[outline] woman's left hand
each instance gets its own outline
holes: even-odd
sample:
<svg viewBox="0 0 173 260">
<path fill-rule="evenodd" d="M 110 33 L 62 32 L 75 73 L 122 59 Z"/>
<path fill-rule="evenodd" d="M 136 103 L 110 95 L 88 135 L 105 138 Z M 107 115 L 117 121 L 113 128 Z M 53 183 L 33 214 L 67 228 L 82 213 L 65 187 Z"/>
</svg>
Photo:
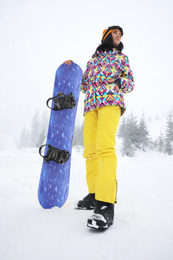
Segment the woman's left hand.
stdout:
<svg viewBox="0 0 173 260">
<path fill-rule="evenodd" d="M 63 62 L 66 63 L 64 64 L 70 65 L 74 62 L 71 60 L 67 60 Z"/>
<path fill-rule="evenodd" d="M 119 91 L 119 88 L 117 84 L 115 83 L 113 82 L 116 80 L 114 79 L 109 79 L 107 82 L 110 84 L 114 83 L 114 84 L 115 84 L 116 91 Z"/>
</svg>

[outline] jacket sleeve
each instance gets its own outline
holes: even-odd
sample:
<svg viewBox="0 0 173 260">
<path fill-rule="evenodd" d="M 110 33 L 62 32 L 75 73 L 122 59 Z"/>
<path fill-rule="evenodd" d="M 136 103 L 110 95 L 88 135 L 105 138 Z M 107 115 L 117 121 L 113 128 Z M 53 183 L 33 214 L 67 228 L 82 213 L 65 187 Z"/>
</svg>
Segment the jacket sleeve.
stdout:
<svg viewBox="0 0 173 260">
<path fill-rule="evenodd" d="M 89 67 L 89 61 L 86 66 L 86 69 L 83 75 L 81 87 L 81 91 L 84 93 L 86 93 L 88 86 L 88 81 L 89 83 L 88 79 Z"/>
<path fill-rule="evenodd" d="M 134 80 L 132 71 L 130 67 L 128 58 L 126 55 L 125 58 L 124 58 L 122 66 L 123 72 L 120 78 L 121 83 L 121 87 L 120 88 L 123 93 L 128 93 L 132 91 L 134 87 Z"/>
</svg>

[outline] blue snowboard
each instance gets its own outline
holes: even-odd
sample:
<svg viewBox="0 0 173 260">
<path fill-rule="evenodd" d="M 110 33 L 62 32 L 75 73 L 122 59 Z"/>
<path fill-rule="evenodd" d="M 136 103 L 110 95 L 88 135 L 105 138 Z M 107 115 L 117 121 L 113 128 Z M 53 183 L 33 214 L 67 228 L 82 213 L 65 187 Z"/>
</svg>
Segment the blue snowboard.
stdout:
<svg viewBox="0 0 173 260">
<path fill-rule="evenodd" d="M 38 191 L 38 198 L 41 206 L 46 209 L 51 208 L 56 206 L 61 207 L 63 206 L 67 199 L 69 191 L 70 169 L 71 164 L 71 160 L 72 144 L 74 129 L 77 107 L 79 97 L 80 89 L 82 78 L 82 70 L 77 64 L 73 63 L 70 65 L 62 64 L 56 71 L 54 86 L 53 97 L 62 91 L 64 95 L 68 95 L 71 91 L 75 99 L 76 104 L 74 108 L 70 109 L 65 109 L 58 111 L 51 110 L 50 116 L 49 127 L 47 136 L 46 147 L 44 155 L 46 155 L 48 148 L 48 144 L 61 150 L 65 150 L 69 152 L 69 159 L 62 165 L 54 161 L 47 162 L 43 161 L 40 179 Z M 53 100 L 52 105 L 53 107 Z"/>
</svg>

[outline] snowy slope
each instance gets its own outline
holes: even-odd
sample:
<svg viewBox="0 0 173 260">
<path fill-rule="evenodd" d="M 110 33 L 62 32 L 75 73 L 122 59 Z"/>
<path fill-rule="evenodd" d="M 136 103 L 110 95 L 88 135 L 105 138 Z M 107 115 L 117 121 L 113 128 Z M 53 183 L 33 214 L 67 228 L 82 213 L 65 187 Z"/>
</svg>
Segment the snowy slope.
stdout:
<svg viewBox="0 0 173 260">
<path fill-rule="evenodd" d="M 173 157 L 151 152 L 147 153 L 138 153 L 135 158 L 122 157 L 118 154 L 119 158 L 118 163 L 118 179 L 119 183 L 118 194 L 118 205 L 116 206 L 115 223 L 110 229 L 105 232 L 95 232 L 86 227 L 86 221 L 92 211 L 79 211 L 74 209 L 75 201 L 85 196 L 87 192 L 85 181 L 85 163 L 82 157 L 82 151 L 75 148 L 73 151 L 70 192 L 67 203 L 60 209 L 56 208 L 49 210 L 45 210 L 40 207 L 37 198 L 37 191 L 42 161 L 38 154 L 38 150 L 32 150 L 0 151 L 0 167 L 1 171 L 0 192 L 0 259 L 3 260 L 34 260 L 38 259 L 47 260 L 69 260 L 90 259 L 99 260 L 106 259 L 110 260 L 114 259 L 123 260 L 154 260 L 173 259 L 173 250 L 172 246 L 173 236 L 173 176 L 172 172 L 173 164 Z"/>
</svg>

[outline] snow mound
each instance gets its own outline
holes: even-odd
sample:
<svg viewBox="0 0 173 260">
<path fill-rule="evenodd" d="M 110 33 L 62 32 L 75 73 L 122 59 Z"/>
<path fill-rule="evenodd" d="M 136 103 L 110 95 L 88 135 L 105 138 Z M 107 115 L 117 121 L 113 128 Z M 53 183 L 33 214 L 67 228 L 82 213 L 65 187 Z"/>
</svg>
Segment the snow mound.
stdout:
<svg viewBox="0 0 173 260">
<path fill-rule="evenodd" d="M 70 180 L 70 187 L 69 196 L 65 205 L 61 208 L 56 207 L 49 210 L 42 209 L 38 202 L 37 193 L 42 163 L 42 159 L 36 151 L 36 149 L 28 149 L 16 150 L 15 152 L 7 151 L 0 152 L 1 179 L 0 184 L 0 259 L 5 260 L 17 259 L 18 260 L 49 260 L 65 260 L 86 260 L 90 259 L 99 260 L 155 260 L 172 259 L 173 253 L 172 243 L 173 239 L 173 200 L 173 177 L 172 173 L 173 163 L 172 156 L 165 155 L 154 152 L 138 152 L 135 157 L 131 158 L 118 156 L 118 168 L 117 172 L 118 180 L 118 203 L 115 207 L 115 223 L 105 232 L 99 232 L 91 230 L 87 227 L 87 219 L 91 216 L 92 211 L 75 210 L 75 202 L 84 197 L 88 193 L 85 177 L 85 162 L 82 155 L 83 147 L 73 147 Z"/>
</svg>

